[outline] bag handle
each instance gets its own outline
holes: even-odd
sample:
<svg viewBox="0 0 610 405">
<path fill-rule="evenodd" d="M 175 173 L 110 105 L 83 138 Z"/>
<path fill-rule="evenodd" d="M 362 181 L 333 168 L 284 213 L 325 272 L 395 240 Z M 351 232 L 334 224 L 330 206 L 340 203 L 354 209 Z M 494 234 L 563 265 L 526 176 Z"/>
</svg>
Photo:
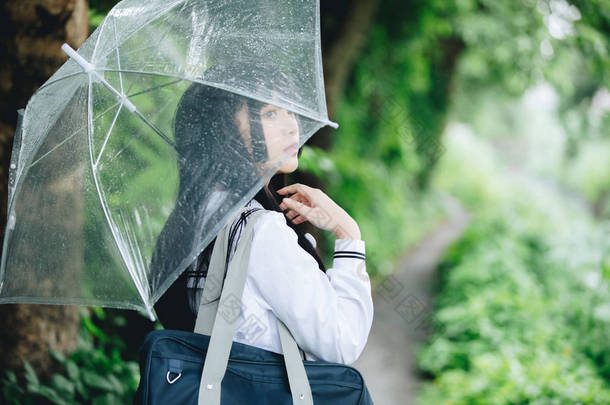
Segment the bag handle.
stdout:
<svg viewBox="0 0 610 405">
<path fill-rule="evenodd" d="M 194 332 L 211 336 L 209 343 L 200 383 L 198 405 L 220 405 L 220 397 L 221 383 L 225 373 L 241 306 L 241 299 L 247 274 L 254 224 L 260 217 L 264 210 L 260 209 L 250 215 L 240 237 L 240 242 L 231 260 L 226 264 L 229 231 L 233 221 L 224 227 L 217 236 L 201 298 L 199 309 Z M 313 405 L 313 400 L 307 375 L 295 340 L 283 322 L 276 317 L 284 359 L 289 381 L 293 404 Z M 251 208 L 244 207 L 239 211 L 238 215 Z M 227 273 L 223 286 L 225 269 Z"/>
</svg>

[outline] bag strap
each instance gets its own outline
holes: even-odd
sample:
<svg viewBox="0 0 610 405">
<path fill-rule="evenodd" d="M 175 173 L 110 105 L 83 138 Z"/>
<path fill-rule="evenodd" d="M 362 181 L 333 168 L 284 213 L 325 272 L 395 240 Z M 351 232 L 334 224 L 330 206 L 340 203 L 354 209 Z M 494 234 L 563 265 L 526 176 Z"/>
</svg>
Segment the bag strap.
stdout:
<svg viewBox="0 0 610 405">
<path fill-rule="evenodd" d="M 199 308 L 194 330 L 194 332 L 211 336 L 217 310 L 223 282 L 226 271 L 225 256 L 223 256 L 228 250 L 228 239 L 223 236 L 225 231 L 229 231 L 233 219 L 226 227 L 221 230 L 217 237 L 208 268 L 208 273 L 204 285 L 204 290 L 201 295 Z M 286 341 L 286 336 L 292 336 L 283 323 L 278 322 L 278 331 L 285 329 L 289 334 L 279 332 L 280 340 L 283 352 L 285 352 L 284 347 L 291 347 L 290 343 Z M 299 355 L 305 361 L 305 355 L 303 350 L 297 346 Z M 248 210 L 244 208 L 237 213 L 240 215 Z M 241 293 L 235 296 L 241 297 L 243 293 L 243 287 Z M 256 211 L 261 209 L 253 209 Z"/>
<path fill-rule="evenodd" d="M 264 210 L 260 209 L 250 215 L 240 237 L 240 242 L 232 258 L 228 264 L 228 271 L 226 262 L 229 231 L 233 220 L 218 234 L 212 254 L 195 326 L 195 333 L 211 335 L 200 383 L 198 405 L 220 405 L 220 395 L 221 383 L 225 373 L 239 314 L 241 310 L 241 299 L 246 278 L 253 232 L 253 226 Z M 314 405 L 310 387 L 298 346 L 286 326 L 276 317 L 281 344 L 292 396 L 293 404 Z M 244 208 L 238 212 L 239 215 L 249 208 Z M 225 269 L 227 273 L 223 288 Z"/>
</svg>

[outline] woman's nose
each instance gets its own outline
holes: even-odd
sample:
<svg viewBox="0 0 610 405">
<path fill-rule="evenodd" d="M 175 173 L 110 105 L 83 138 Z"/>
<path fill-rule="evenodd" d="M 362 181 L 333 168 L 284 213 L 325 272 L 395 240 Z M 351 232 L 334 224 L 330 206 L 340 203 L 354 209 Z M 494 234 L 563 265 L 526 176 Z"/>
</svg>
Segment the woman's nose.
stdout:
<svg viewBox="0 0 610 405">
<path fill-rule="evenodd" d="M 295 137 L 296 135 L 297 139 L 299 135 L 298 130 L 299 130 L 298 125 L 297 119 L 294 113 L 289 112 L 285 111 L 285 116 L 284 123 L 285 121 L 287 135 Z"/>
</svg>

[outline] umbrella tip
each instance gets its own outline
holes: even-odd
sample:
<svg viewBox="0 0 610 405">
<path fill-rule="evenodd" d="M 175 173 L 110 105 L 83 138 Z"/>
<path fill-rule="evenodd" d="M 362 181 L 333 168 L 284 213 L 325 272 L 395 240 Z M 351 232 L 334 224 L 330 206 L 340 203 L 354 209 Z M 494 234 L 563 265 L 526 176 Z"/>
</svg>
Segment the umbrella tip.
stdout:
<svg viewBox="0 0 610 405">
<path fill-rule="evenodd" d="M 156 318 L 152 312 L 150 307 L 147 304 L 146 309 L 146 310 L 150 320 L 153 322 L 157 321 L 156 320 Z"/>
<path fill-rule="evenodd" d="M 84 71 L 88 73 L 94 70 L 94 66 L 87 61 L 80 55 L 71 47 L 65 42 L 61 47 L 62 50 L 81 67 Z"/>
<path fill-rule="evenodd" d="M 328 121 L 328 125 L 335 129 L 339 127 L 339 124 L 335 122 L 331 121 Z"/>
</svg>

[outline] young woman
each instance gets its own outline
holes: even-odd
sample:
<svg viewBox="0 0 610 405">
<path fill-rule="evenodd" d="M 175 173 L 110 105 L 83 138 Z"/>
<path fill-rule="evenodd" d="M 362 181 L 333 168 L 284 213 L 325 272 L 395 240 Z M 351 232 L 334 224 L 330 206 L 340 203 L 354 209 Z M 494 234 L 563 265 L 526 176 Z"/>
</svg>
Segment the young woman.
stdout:
<svg viewBox="0 0 610 405">
<path fill-rule="evenodd" d="M 187 252 L 200 237 L 199 231 L 219 210 L 228 193 L 242 184 L 252 184 L 265 169 L 286 159 L 275 174 L 246 205 L 266 210 L 255 224 L 247 278 L 241 302 L 242 308 L 233 340 L 282 354 L 275 316 L 284 322 L 308 360 L 321 360 L 350 364 L 359 357 L 365 346 L 372 323 L 373 311 L 370 280 L 365 268 L 365 245 L 356 222 L 322 191 L 302 184 L 292 184 L 275 191 L 272 185 L 285 174 L 296 170 L 301 150 L 297 148 L 305 120 L 284 109 L 201 84 L 193 84 L 182 97 L 176 116 L 175 132 L 178 151 L 183 157 L 180 166 L 180 187 L 177 203 L 157 243 L 151 265 L 172 268 L 164 252 L 180 250 Z M 188 267 L 157 302 L 155 309 L 162 324 L 168 329 L 193 330 L 215 238 Z M 315 248 L 315 239 L 300 229 L 305 221 L 321 229 L 333 232 L 336 237 L 332 269 L 326 269 Z M 268 66 L 261 66 L 266 85 L 276 83 L 279 90 L 291 84 L 286 76 Z M 248 214 L 234 220 L 230 233 L 228 259 L 232 258 Z M 204 150 L 216 159 L 200 163 L 195 170 L 188 165 L 189 159 L 202 159 Z M 231 167 L 221 167 L 229 153 Z M 223 134 L 223 142 L 217 142 L 219 131 Z"/>
</svg>

